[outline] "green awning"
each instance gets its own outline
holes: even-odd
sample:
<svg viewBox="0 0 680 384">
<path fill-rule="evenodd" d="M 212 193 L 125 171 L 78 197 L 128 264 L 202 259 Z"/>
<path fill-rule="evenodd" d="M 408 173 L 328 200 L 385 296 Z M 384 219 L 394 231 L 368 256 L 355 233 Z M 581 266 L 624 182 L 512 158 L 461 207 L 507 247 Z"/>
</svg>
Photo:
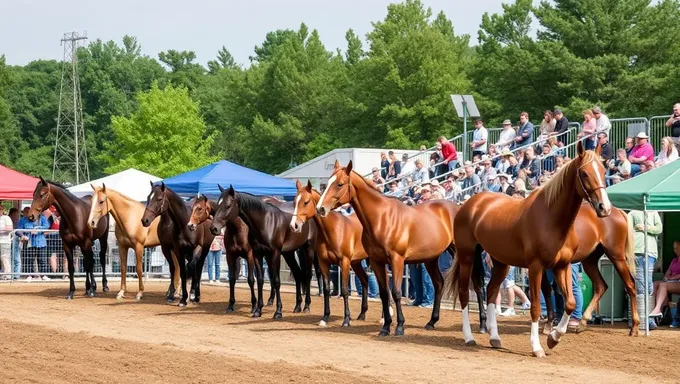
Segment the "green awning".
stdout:
<svg viewBox="0 0 680 384">
<path fill-rule="evenodd" d="M 680 160 L 678 160 L 634 177 L 620 183 L 610 186 L 607 190 L 612 205 L 618 208 L 628 210 L 632 209 L 637 210 L 644 210 L 643 203 L 646 199 L 646 209 L 657 211 L 680 211 Z"/>
</svg>

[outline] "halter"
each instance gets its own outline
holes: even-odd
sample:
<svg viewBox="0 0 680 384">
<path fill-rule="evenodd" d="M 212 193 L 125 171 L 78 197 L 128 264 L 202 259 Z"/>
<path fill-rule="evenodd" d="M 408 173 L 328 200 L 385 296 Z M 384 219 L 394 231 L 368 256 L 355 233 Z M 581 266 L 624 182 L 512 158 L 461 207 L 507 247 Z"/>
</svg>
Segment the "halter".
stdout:
<svg viewBox="0 0 680 384">
<path fill-rule="evenodd" d="M 351 175 L 351 171 L 350 174 L 348 176 L 349 178 L 348 187 L 347 189 L 340 198 L 337 199 L 336 204 L 346 195 L 349 193 L 352 187 Z M 351 195 L 350 197 L 350 202 L 351 200 Z"/>
<path fill-rule="evenodd" d="M 164 206 L 167 198 L 165 194 L 165 192 L 161 191 L 163 195 L 163 197 L 161 201 L 161 205 L 159 209 L 159 211 L 155 211 L 149 208 L 148 204 L 147 203 L 146 209 L 153 213 L 156 217 L 161 215 L 163 212 Z"/>
<path fill-rule="evenodd" d="M 579 183 L 584 193 L 586 199 L 592 206 L 593 204 L 592 199 L 590 195 L 587 191 L 580 176 L 577 172 L 577 177 L 579 181 Z M 595 160 L 591 159 L 589 161 L 585 163 L 580 166 L 579 167 L 577 171 L 579 171 L 587 165 L 594 161 Z M 590 193 L 593 193 L 599 189 L 606 189 L 606 187 L 604 186 L 598 186 Z"/>
</svg>

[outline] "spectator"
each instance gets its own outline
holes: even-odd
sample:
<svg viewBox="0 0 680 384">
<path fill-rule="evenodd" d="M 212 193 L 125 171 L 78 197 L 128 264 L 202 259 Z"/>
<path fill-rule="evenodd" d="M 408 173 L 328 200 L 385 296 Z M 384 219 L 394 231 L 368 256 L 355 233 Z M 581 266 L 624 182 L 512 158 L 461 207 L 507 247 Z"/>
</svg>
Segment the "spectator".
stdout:
<svg viewBox="0 0 680 384">
<path fill-rule="evenodd" d="M 534 128 L 533 124 L 529 120 L 529 116 L 527 112 L 522 112 L 520 115 L 520 122 L 521 124 L 517 132 L 517 135 L 514 139 L 514 143 L 513 148 L 520 148 L 526 146 L 534 141 Z"/>
<path fill-rule="evenodd" d="M 443 159 L 443 163 L 447 165 L 449 171 L 455 169 L 458 162 L 457 156 L 457 152 L 454 144 L 450 142 L 443 136 L 438 137 L 438 142 L 441 146 L 442 155 Z"/>
<path fill-rule="evenodd" d="M 611 126 L 609 118 L 603 113 L 601 111 L 600 107 L 596 106 L 593 109 L 593 114 L 596 120 L 596 127 L 595 132 L 599 133 L 602 132 L 606 133 L 608 136 Z"/>
<path fill-rule="evenodd" d="M 554 133 L 559 144 L 557 145 L 562 146 L 566 145 L 566 133 L 569 128 L 569 123 L 567 118 L 565 117 L 560 109 L 555 109 L 554 113 L 554 117 L 556 121 L 555 127 L 554 129 Z"/>
<path fill-rule="evenodd" d="M 540 158 L 541 164 L 541 168 L 543 171 L 552 172 L 555 170 L 555 157 L 552 153 L 551 146 L 548 142 L 543 145 L 543 150 Z"/>
<path fill-rule="evenodd" d="M 424 184 L 423 185 L 419 192 L 420 196 L 420 197 L 417 201 L 418 205 L 419 204 L 432 199 L 432 193 L 429 182 Z"/>
<path fill-rule="evenodd" d="M 634 139 L 630 137 L 627 137 L 625 141 L 625 146 L 626 156 L 627 158 L 630 157 L 634 147 Z"/>
<path fill-rule="evenodd" d="M 506 172 L 506 173 L 511 175 L 515 178 L 519 175 L 520 167 L 520 165 L 518 160 L 515 156 L 511 156 L 507 159 L 509 159 L 509 164 L 510 164 Z"/>
<path fill-rule="evenodd" d="M 13 275 L 13 279 L 17 280 L 20 276 L 21 269 L 20 244 L 20 237 L 15 234 L 11 235 L 12 239 L 12 245 Z M 9 210 L 9 216 L 12 222 L 14 228 L 18 228 L 18 223 L 20 218 L 20 214 L 18 209 L 14 207 Z"/>
<path fill-rule="evenodd" d="M 638 296 L 647 294 L 652 296 L 653 290 L 653 268 L 658 256 L 658 251 L 657 238 L 662 234 L 663 226 L 659 214 L 655 211 L 647 211 L 646 215 L 641 211 L 632 209 L 629 213 L 629 220 L 631 220 L 634 230 L 634 242 L 636 261 L 636 269 L 635 284 Z M 644 277 L 645 271 L 645 222 L 646 224 L 646 239 L 648 261 L 647 278 L 648 283 L 645 291 Z M 649 325 L 650 330 L 656 328 L 656 323 L 650 320 Z"/>
<path fill-rule="evenodd" d="M 581 262 L 571 264 L 572 284 L 572 293 L 576 302 L 575 308 L 571 315 L 568 323 L 568 327 L 573 329 L 578 327 L 582 317 L 583 303 L 583 293 L 579 285 L 581 269 L 582 269 Z M 551 295 L 550 299 L 552 302 L 556 317 L 554 321 L 559 322 L 564 312 L 564 298 L 556 282 L 552 269 L 547 269 L 546 272 L 547 281 L 551 288 Z M 545 307 L 545 302 L 541 291 L 541 306 Z"/>
<path fill-rule="evenodd" d="M 503 129 L 500 134 L 499 140 L 496 144 L 497 150 L 502 152 L 510 149 L 514 143 L 515 135 L 516 137 L 516 132 L 512 125 L 510 120 L 507 119 L 503 121 Z"/>
<path fill-rule="evenodd" d="M 659 154 L 655 163 L 656 167 L 662 166 L 678 159 L 678 151 L 675 144 L 670 136 L 667 136 L 662 139 L 662 148 Z"/>
<path fill-rule="evenodd" d="M 582 127 L 582 131 L 578 134 L 577 139 L 583 139 L 583 145 L 586 150 L 591 150 L 595 148 L 595 144 L 591 135 L 593 135 L 595 131 L 596 127 L 596 121 L 591 110 L 588 109 L 583 112 L 584 120 Z"/>
<path fill-rule="evenodd" d="M 680 146 L 680 103 L 673 104 L 672 114 L 665 124 L 665 126 L 671 128 L 671 137 L 673 141 L 676 145 Z"/>
<path fill-rule="evenodd" d="M 384 188 L 385 180 L 381 175 L 378 168 L 374 167 L 372 170 L 372 180 L 376 185 L 376 189 L 377 187 L 378 191 L 383 191 L 384 193 Z"/>
<path fill-rule="evenodd" d="M 385 152 L 381 152 L 381 161 L 380 166 L 381 178 L 386 179 L 390 164 L 390 163 Z"/>
<path fill-rule="evenodd" d="M 413 174 L 413 179 L 416 185 L 417 184 L 421 184 L 429 180 L 430 176 L 428 171 L 423 165 L 422 161 L 419 159 L 415 161 L 415 166 L 416 168 Z"/>
<path fill-rule="evenodd" d="M 526 310 L 530 308 L 531 304 L 525 293 L 516 285 L 515 276 L 516 267 L 510 266 L 505 279 L 501 284 L 501 289 L 505 289 L 507 291 L 508 303 L 506 310 L 499 314 L 502 316 L 515 316 L 516 314 L 514 309 L 515 295 L 517 294 L 522 301 L 522 309 Z M 497 308 L 500 308 L 501 302 L 501 293 L 500 289 L 496 299 Z"/>
<path fill-rule="evenodd" d="M 43 230 L 49 228 L 49 223 L 45 215 L 41 213 L 34 221 L 30 221 L 27 216 L 28 212 L 28 208 L 26 206 L 24 216 L 19 221 L 18 229 L 30 230 L 21 232 L 16 234 L 21 236 L 22 241 L 26 243 L 27 257 L 28 262 L 24 271 L 29 274 L 27 281 L 32 281 L 31 270 L 33 266 L 32 261 L 37 257 L 38 265 L 38 280 L 42 274 L 42 280 L 46 281 L 51 279 L 44 273 L 48 273 L 47 258 L 47 242 Z"/>
<path fill-rule="evenodd" d="M 495 145 L 496 144 L 489 144 L 488 149 L 488 157 L 491 159 L 492 165 L 495 169 L 500 160 L 500 157 Z"/>
<path fill-rule="evenodd" d="M 11 249 L 12 231 L 14 228 L 11 218 L 7 215 L 5 206 L 0 204 L 0 262 L 3 274 L 2 279 L 5 280 L 10 278 L 13 271 L 12 271 L 10 259 L 11 257 Z"/>
<path fill-rule="evenodd" d="M 654 281 L 654 291 L 656 306 L 651 312 L 649 316 L 656 317 L 662 316 L 662 308 L 667 304 L 668 294 L 680 294 L 680 241 L 675 240 L 673 244 L 673 248 L 675 255 L 668 268 L 664 276 L 663 281 Z M 679 327 L 680 323 L 674 321 L 675 327 Z"/>
<path fill-rule="evenodd" d="M 446 192 L 437 179 L 434 179 L 430 181 L 430 186 L 432 194 L 430 198 L 430 200 L 439 200 L 444 199 L 444 196 Z"/>
<path fill-rule="evenodd" d="M 496 169 L 491 166 L 492 163 L 490 158 L 486 154 L 482 160 L 482 165 L 483 167 L 480 173 L 480 180 L 484 181 L 482 188 L 484 190 L 488 190 L 488 180 L 493 180 L 497 174 Z"/>
<path fill-rule="evenodd" d="M 630 154 L 628 158 L 631 164 L 631 176 L 633 177 L 640 173 L 642 164 L 650 160 L 654 160 L 654 151 L 652 147 L 648 142 L 648 135 L 644 132 L 640 132 L 637 136 L 637 145 L 633 149 Z"/>
<path fill-rule="evenodd" d="M 473 166 L 469 165 L 465 167 L 465 175 L 463 179 L 462 189 L 465 193 L 470 195 L 474 194 L 478 192 L 481 186 L 481 179 L 476 173 L 475 175 Z"/>
<path fill-rule="evenodd" d="M 487 153 L 487 149 L 488 133 L 487 129 L 484 127 L 482 118 L 475 121 L 475 129 L 473 132 L 473 142 L 469 145 L 471 145 L 472 151 L 473 156 L 481 156 Z"/>
<path fill-rule="evenodd" d="M 393 151 L 389 151 L 388 153 L 388 157 L 390 161 L 386 180 L 395 179 L 401 172 L 401 163 L 396 157 Z"/>
<path fill-rule="evenodd" d="M 368 298 L 374 298 L 378 297 L 378 287 L 377 280 L 374 274 L 368 274 Z M 357 292 L 357 295 L 362 296 L 362 286 L 360 281 L 357 275 L 355 273 L 355 284 Z M 366 259 L 361 261 L 361 268 L 367 269 L 368 267 Z"/>
<path fill-rule="evenodd" d="M 545 142 L 553 133 L 555 129 L 556 123 L 554 116 L 552 111 L 546 110 L 544 113 L 544 118 L 541 122 L 540 126 L 539 143 L 542 146 Z"/>
<path fill-rule="evenodd" d="M 617 159 L 615 162 L 609 161 L 610 176 L 619 176 L 623 180 L 628 179 L 630 175 L 631 169 L 631 164 L 626 157 L 626 151 L 623 149 L 618 149 L 617 152 Z"/>
<path fill-rule="evenodd" d="M 400 190 L 397 182 L 392 180 L 389 184 L 389 191 L 385 194 L 388 196 L 392 196 L 398 198 L 402 198 L 403 196 L 403 191 Z"/>
<path fill-rule="evenodd" d="M 533 146 L 528 146 L 525 152 L 525 158 L 523 163 L 521 164 L 520 169 L 524 170 L 524 171 L 528 178 L 533 179 L 537 178 L 540 173 L 540 161 L 536 157 Z"/>
<path fill-rule="evenodd" d="M 207 256 L 207 265 L 209 282 L 213 284 L 215 283 L 219 283 L 220 277 L 220 265 L 223 246 L 223 235 L 219 235 L 214 237 L 212 244 L 211 242 L 210 250 Z M 227 274 L 236 273 L 236 271 L 229 270 Z"/>
<path fill-rule="evenodd" d="M 554 173 L 558 172 L 564 165 L 565 163 L 565 157 L 562 155 L 558 155 L 555 160 L 555 166 Z"/>
<path fill-rule="evenodd" d="M 510 196 L 514 193 L 513 181 L 512 176 L 507 174 L 501 173 L 500 173 L 496 175 L 496 177 L 499 181 L 499 187 L 497 192 L 504 193 Z"/>
<path fill-rule="evenodd" d="M 415 173 L 416 169 L 416 165 L 413 161 L 409 159 L 408 153 L 404 153 L 402 156 L 401 169 L 399 175 L 402 179 L 407 176 L 411 176 Z"/>
<path fill-rule="evenodd" d="M 510 157 L 514 157 L 513 153 L 507 149 L 506 149 L 501 152 L 501 156 L 499 161 L 498 162 L 495 167 L 497 172 L 503 173 L 507 173 L 507 172 L 510 167 Z"/>
<path fill-rule="evenodd" d="M 600 155 L 606 165 L 609 160 L 613 159 L 613 150 L 611 146 L 608 142 L 608 136 L 607 132 L 604 131 L 597 133 L 598 143 L 601 147 Z"/>
</svg>

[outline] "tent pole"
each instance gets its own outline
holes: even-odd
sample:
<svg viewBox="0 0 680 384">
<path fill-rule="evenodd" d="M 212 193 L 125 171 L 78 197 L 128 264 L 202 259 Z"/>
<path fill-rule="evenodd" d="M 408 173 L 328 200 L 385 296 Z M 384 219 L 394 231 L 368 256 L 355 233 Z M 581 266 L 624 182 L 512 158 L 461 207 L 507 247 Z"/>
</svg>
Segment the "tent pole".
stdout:
<svg viewBox="0 0 680 384">
<path fill-rule="evenodd" d="M 644 315 L 645 325 L 645 336 L 649 336 L 649 324 L 648 297 L 649 295 L 647 289 L 649 283 L 648 278 L 648 232 L 647 217 L 646 196 L 643 196 L 643 215 L 644 237 L 644 286 L 643 290 L 644 294 L 644 309 L 645 317 Z"/>
</svg>

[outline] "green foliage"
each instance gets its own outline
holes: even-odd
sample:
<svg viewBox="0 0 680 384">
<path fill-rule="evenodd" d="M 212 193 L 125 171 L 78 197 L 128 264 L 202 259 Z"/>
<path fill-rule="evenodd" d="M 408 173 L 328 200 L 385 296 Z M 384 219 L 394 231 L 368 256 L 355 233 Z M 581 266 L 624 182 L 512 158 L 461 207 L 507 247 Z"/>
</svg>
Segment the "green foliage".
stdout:
<svg viewBox="0 0 680 384">
<path fill-rule="evenodd" d="M 108 165 L 106 172 L 113 173 L 133 167 L 163 178 L 197 168 L 217 160 L 208 153 L 213 141 L 213 136 L 205 137 L 205 124 L 200 116 L 198 104 L 190 99 L 187 88 L 169 85 L 161 91 L 154 82 L 150 91 L 139 93 L 137 97 L 138 109 L 129 117 L 113 116 L 112 125 L 115 138 L 109 145 L 110 154 L 107 154 L 105 160 Z"/>
</svg>

